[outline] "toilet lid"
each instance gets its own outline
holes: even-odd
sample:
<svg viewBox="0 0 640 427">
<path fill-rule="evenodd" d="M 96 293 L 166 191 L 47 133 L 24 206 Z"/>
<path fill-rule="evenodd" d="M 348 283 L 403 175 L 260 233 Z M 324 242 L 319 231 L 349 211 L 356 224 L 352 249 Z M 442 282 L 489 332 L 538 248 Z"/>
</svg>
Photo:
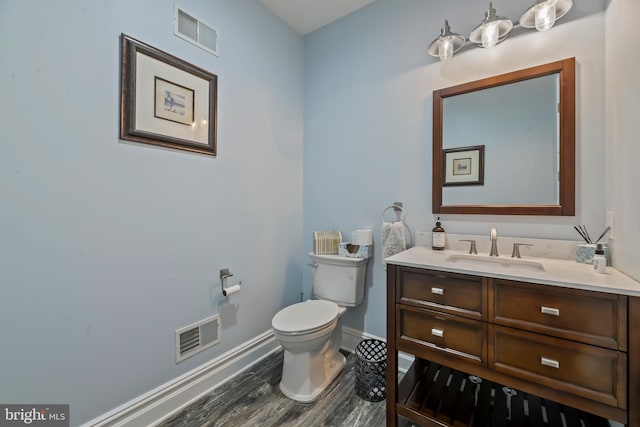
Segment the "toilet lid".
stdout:
<svg viewBox="0 0 640 427">
<path fill-rule="evenodd" d="M 337 304 L 331 301 L 319 300 L 309 300 L 307 301 L 291 305 L 279 311 L 272 319 L 272 327 L 277 330 L 284 333 L 296 333 L 321 328 L 335 320 L 338 314 L 339 308 Z"/>
</svg>

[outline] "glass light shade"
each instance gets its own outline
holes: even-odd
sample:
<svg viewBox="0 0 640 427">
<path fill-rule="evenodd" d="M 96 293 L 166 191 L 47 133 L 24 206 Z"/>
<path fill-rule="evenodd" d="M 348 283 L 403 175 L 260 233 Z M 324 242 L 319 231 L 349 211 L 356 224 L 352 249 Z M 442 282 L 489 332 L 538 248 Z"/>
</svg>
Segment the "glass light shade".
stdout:
<svg viewBox="0 0 640 427">
<path fill-rule="evenodd" d="M 489 48 L 494 46 L 498 43 L 499 35 L 499 27 L 498 22 L 492 22 L 487 24 L 481 33 L 481 39 L 483 48 Z"/>
<path fill-rule="evenodd" d="M 450 59 L 453 55 L 453 42 L 449 38 L 445 38 L 440 41 L 438 48 L 438 55 L 440 60 L 443 61 Z"/>
<path fill-rule="evenodd" d="M 534 5 L 535 24 L 536 30 L 541 31 L 546 31 L 551 28 L 554 24 L 556 19 L 556 0 L 547 0 L 547 1 Z"/>
<path fill-rule="evenodd" d="M 525 28 L 535 28 L 539 31 L 546 31 L 552 27 L 556 21 L 564 16 L 572 7 L 572 0 L 537 0 L 535 4 L 524 13 L 522 15 L 519 20 L 520 25 Z"/>
<path fill-rule="evenodd" d="M 513 28 L 513 22 L 507 18 L 501 17 L 496 15 L 496 11 L 490 2 L 490 8 L 485 14 L 485 19 L 470 33 L 469 40 L 479 46 L 486 48 L 492 47 L 500 43 L 506 38 Z"/>
<path fill-rule="evenodd" d="M 451 58 L 455 53 L 461 49 L 465 42 L 464 37 L 458 34 L 450 32 L 449 22 L 445 20 L 445 25 L 442 29 L 439 37 L 432 41 L 428 48 L 428 52 L 431 56 L 438 57 L 441 61 L 445 61 Z"/>
</svg>

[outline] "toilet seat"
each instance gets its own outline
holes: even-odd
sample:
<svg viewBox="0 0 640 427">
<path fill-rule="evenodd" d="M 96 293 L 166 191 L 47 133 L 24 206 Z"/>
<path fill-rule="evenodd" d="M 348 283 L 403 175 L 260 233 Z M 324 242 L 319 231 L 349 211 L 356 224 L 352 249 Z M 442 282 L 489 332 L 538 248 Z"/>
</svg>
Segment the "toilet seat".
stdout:
<svg viewBox="0 0 640 427">
<path fill-rule="evenodd" d="M 323 329 L 330 325 L 338 319 L 339 307 L 335 302 L 323 300 L 309 300 L 304 302 L 294 304 L 284 308 L 275 315 L 272 320 L 272 328 L 282 335 L 294 335 L 309 334 Z"/>
</svg>

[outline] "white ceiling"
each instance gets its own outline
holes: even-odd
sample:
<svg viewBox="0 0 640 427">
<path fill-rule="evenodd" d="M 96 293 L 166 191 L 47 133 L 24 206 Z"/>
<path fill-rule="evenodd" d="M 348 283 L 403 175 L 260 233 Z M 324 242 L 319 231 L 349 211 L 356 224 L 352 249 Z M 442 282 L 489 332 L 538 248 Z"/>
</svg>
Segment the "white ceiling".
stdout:
<svg viewBox="0 0 640 427">
<path fill-rule="evenodd" d="M 261 0 L 263 4 L 284 20 L 292 27 L 301 34 L 305 35 L 334 21 L 339 19 L 368 4 L 376 0 Z"/>
</svg>

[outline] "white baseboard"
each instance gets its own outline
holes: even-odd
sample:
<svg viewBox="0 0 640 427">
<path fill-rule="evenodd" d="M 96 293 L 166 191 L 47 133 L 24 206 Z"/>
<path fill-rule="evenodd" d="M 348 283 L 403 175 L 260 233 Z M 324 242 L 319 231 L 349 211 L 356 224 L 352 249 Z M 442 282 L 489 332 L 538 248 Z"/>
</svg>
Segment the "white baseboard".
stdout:
<svg viewBox="0 0 640 427">
<path fill-rule="evenodd" d="M 270 330 L 239 346 L 209 362 L 194 369 L 181 376 L 82 425 L 82 427 L 118 427 L 125 426 L 129 427 L 154 425 L 210 392 L 223 383 L 247 369 L 257 362 L 281 348 L 272 330 Z"/>
<path fill-rule="evenodd" d="M 271 329 L 255 338 L 235 348 L 211 361 L 128 402 L 82 425 L 81 427 L 131 427 L 155 425 L 192 403 L 271 354 L 282 349 Z M 352 353 L 360 341 L 364 339 L 376 339 L 387 342 L 384 338 L 379 337 L 347 327 L 343 327 L 341 348 Z M 413 360 L 412 356 L 400 352 L 398 364 L 400 372 L 406 372 Z"/>
</svg>

